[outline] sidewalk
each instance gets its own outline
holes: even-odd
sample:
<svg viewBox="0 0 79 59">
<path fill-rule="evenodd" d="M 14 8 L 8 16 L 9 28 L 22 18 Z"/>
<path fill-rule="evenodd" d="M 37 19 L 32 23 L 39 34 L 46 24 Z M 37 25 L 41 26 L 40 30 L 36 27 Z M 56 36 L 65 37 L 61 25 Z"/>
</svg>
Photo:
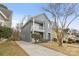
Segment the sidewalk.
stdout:
<svg viewBox="0 0 79 59">
<path fill-rule="evenodd" d="M 19 46 L 25 50 L 25 52 L 26 52 L 31 56 L 67 56 L 59 52 L 49 49 L 39 45 L 30 43 L 23 41 L 16 41 L 16 42 Z"/>
</svg>

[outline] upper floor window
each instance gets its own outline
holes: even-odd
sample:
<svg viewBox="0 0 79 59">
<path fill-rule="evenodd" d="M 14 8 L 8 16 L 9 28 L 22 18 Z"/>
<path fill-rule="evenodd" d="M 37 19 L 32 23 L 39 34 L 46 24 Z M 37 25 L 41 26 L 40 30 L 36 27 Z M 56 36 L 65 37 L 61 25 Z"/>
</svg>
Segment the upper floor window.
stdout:
<svg viewBox="0 0 79 59">
<path fill-rule="evenodd" d="M 49 25 L 48 23 L 48 27 L 49 29 Z"/>
</svg>

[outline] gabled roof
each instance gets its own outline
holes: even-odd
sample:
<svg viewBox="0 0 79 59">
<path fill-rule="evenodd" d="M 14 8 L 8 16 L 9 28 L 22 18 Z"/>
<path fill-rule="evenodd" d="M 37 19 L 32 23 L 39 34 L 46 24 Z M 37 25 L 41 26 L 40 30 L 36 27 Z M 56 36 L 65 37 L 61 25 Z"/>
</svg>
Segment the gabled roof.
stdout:
<svg viewBox="0 0 79 59">
<path fill-rule="evenodd" d="M 7 18 L 3 13 L 1 10 L 0 13 L 6 20 Z"/>
<path fill-rule="evenodd" d="M 0 14 L 6 19 L 8 19 L 12 12 L 10 10 L 2 8 L 1 6 L 0 8 Z"/>
<path fill-rule="evenodd" d="M 27 23 L 28 23 L 34 18 L 38 17 L 42 15 L 44 15 L 51 25 L 51 22 L 48 18 L 45 13 L 41 13 L 43 14 L 39 14 L 35 16 L 31 17 L 30 16 L 30 20 L 29 18 L 28 21 L 26 23 L 23 27 L 25 27 Z"/>
<path fill-rule="evenodd" d="M 45 13 L 40 13 L 42 14 L 39 14 L 35 16 L 33 16 L 34 18 L 38 17 L 42 15 L 44 15 L 49 22 L 51 23 L 51 22 L 48 17 L 47 17 Z"/>
</svg>

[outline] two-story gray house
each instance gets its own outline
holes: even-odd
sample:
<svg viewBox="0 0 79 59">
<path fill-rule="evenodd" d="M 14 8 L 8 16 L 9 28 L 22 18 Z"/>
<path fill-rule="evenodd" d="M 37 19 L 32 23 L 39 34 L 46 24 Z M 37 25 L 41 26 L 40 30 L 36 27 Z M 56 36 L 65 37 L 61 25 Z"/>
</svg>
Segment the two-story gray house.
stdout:
<svg viewBox="0 0 79 59">
<path fill-rule="evenodd" d="M 21 33 L 21 39 L 28 42 L 33 42 L 32 35 L 31 34 L 35 32 L 37 32 L 41 34 L 43 39 L 51 40 L 52 38 L 52 34 L 51 29 L 52 31 L 52 26 L 50 21 L 47 16 L 43 13 L 44 14 L 40 14 L 33 17 L 30 17 L 26 23 L 22 26 Z"/>
</svg>

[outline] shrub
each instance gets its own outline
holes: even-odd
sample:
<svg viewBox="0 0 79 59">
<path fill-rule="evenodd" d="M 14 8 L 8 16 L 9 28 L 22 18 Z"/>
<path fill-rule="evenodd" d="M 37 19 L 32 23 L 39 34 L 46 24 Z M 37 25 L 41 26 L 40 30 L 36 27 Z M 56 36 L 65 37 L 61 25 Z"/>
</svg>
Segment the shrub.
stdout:
<svg viewBox="0 0 79 59">
<path fill-rule="evenodd" d="M 74 39 L 68 38 L 68 43 L 71 43 L 69 44 L 74 43 L 75 43 Z"/>
<path fill-rule="evenodd" d="M 54 41 L 57 42 L 57 38 L 53 38 Z"/>
<path fill-rule="evenodd" d="M 71 44 L 73 42 L 69 41 L 67 43 Z"/>
<path fill-rule="evenodd" d="M 40 33 L 34 32 L 36 33 L 32 34 L 32 38 L 34 38 L 35 42 L 36 44 L 38 39 L 39 42 L 48 42 L 48 40 L 47 39 L 43 39 Z"/>
<path fill-rule="evenodd" d="M 73 43 L 77 42 L 75 41 L 71 42 Z"/>
<path fill-rule="evenodd" d="M 68 41 L 72 41 L 72 39 L 70 38 L 68 38 Z"/>
<path fill-rule="evenodd" d="M 35 42 L 36 44 L 37 42 L 37 40 L 42 41 L 42 35 L 41 37 L 40 33 L 36 33 L 36 32 L 32 34 L 32 38 L 34 38 Z"/>
<path fill-rule="evenodd" d="M 11 37 L 12 33 L 12 29 L 7 27 L 4 27 L 0 26 L 0 38 L 7 38 Z"/>
<path fill-rule="evenodd" d="M 79 40 L 76 40 L 76 43 L 79 43 Z"/>
<path fill-rule="evenodd" d="M 9 38 L 8 41 L 17 41 L 17 39 L 13 36 Z"/>
<path fill-rule="evenodd" d="M 71 44 L 72 43 L 72 39 L 68 38 L 68 43 Z"/>
<path fill-rule="evenodd" d="M 65 39 L 63 42 L 64 43 L 66 43 Z"/>
</svg>

